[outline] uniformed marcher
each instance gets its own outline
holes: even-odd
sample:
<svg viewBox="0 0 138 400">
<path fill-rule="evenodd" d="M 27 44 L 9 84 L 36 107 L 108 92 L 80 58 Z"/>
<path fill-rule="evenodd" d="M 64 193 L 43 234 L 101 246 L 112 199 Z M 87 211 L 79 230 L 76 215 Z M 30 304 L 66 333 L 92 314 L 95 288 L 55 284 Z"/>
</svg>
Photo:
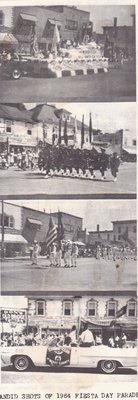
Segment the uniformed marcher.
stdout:
<svg viewBox="0 0 138 400">
<path fill-rule="evenodd" d="M 120 161 L 120 160 L 116 152 L 114 152 L 110 159 L 110 164 L 111 172 L 114 178 L 114 181 L 118 180 L 117 179 L 117 174 L 119 169 Z"/>
</svg>

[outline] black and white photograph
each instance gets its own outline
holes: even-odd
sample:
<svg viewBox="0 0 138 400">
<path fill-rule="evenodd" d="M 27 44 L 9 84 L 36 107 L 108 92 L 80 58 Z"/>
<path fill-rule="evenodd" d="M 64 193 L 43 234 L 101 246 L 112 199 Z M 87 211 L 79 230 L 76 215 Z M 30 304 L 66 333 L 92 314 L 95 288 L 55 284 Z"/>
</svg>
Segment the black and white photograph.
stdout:
<svg viewBox="0 0 138 400">
<path fill-rule="evenodd" d="M 114 381 L 133 382 L 137 380 L 136 370 L 137 352 L 136 341 L 137 335 L 136 312 L 136 292 L 130 288 L 126 291 L 108 291 L 102 293 L 98 290 L 87 291 L 83 294 L 76 293 L 61 295 L 49 294 L 46 293 L 42 296 L 35 295 L 21 296 L 3 296 L 1 302 L 1 343 L 2 365 L 2 383 L 30 383 L 30 378 L 33 385 L 39 379 L 43 383 L 47 382 L 48 390 L 57 380 L 57 386 L 65 379 L 65 387 L 69 386 L 71 379 L 74 387 L 74 376 L 77 375 L 78 379 L 75 386 L 76 391 L 79 387 L 79 378 L 85 388 L 97 378 L 100 384 L 103 380 L 108 384 L 113 376 Z"/>
<path fill-rule="evenodd" d="M 137 262 L 136 249 L 137 245 L 136 232 L 136 200 L 117 200 L 113 202 L 112 200 L 69 200 L 51 200 L 50 202 L 46 200 L 18 200 L 13 201 L 9 200 L 7 201 L 1 201 L 1 276 L 1 286 L 2 294 L 22 294 L 30 292 L 44 293 L 52 290 L 59 294 L 68 291 L 74 291 L 85 292 L 97 288 L 97 290 L 106 291 L 136 290 L 137 280 Z"/>
<path fill-rule="evenodd" d="M 132 197 L 136 197 L 136 147 L 137 143 L 136 138 L 136 107 L 134 103 L 110 103 L 106 104 L 100 103 L 17 103 L 0 103 L 0 181 L 1 195 L 5 196 L 9 195 L 14 196 L 41 196 L 42 198 L 46 196 L 73 196 L 75 195 L 96 197 L 97 196 L 119 197 L 123 196 Z"/>
<path fill-rule="evenodd" d="M 125 102 L 136 100 L 136 79 L 135 6 L 131 4 L 114 5 L 110 4 L 98 5 L 88 3 L 82 5 L 76 2 L 69 5 L 65 2 L 62 6 L 56 2 L 46 5 L 24 5 L 14 6 L 11 1 L 7 6 L 2 0 L 0 10 L 0 102 L 8 102 L 24 102 L 45 101 L 46 97 L 50 101 L 116 102 L 120 101 Z"/>
<path fill-rule="evenodd" d="M 138 397 L 137 386 L 138 379 L 137 296 L 137 108 L 136 89 L 137 31 L 136 27 L 137 13 L 136 0 L 106 0 L 69 1 L 63 0 L 29 0 L 1 0 L 0 7 L 0 270 L 1 292 L 0 296 L 1 400 L 119 400 Z"/>
</svg>

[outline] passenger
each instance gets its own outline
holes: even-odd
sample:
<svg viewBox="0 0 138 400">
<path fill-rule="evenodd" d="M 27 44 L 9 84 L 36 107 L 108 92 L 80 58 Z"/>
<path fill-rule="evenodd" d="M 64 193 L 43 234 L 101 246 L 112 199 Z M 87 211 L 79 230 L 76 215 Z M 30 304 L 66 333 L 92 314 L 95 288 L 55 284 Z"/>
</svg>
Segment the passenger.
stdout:
<svg viewBox="0 0 138 400">
<path fill-rule="evenodd" d="M 94 345 L 94 339 L 93 334 L 88 328 L 88 324 L 86 323 L 84 327 L 84 330 L 80 336 L 80 347 L 92 347 L 90 346 Z"/>
<path fill-rule="evenodd" d="M 77 345 L 77 336 L 76 327 L 77 326 L 73 325 L 70 334 L 69 332 L 69 336 L 71 340 L 71 347 L 76 347 Z"/>
</svg>

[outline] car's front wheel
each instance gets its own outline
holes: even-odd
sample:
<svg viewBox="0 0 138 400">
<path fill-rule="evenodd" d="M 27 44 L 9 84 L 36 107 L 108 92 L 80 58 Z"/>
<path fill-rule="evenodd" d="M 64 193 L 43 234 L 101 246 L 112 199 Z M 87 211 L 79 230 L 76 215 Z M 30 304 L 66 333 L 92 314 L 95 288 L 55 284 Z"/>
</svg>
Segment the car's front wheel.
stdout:
<svg viewBox="0 0 138 400">
<path fill-rule="evenodd" d="M 26 371 L 29 367 L 29 363 L 30 365 L 28 357 L 23 355 L 18 355 L 20 356 L 16 356 L 13 361 L 13 364 L 16 370 L 19 371 Z"/>
<path fill-rule="evenodd" d="M 20 78 L 21 77 L 21 73 L 20 69 L 16 68 L 14 68 L 12 72 L 12 78 L 16 80 Z"/>
<path fill-rule="evenodd" d="M 117 362 L 114 360 L 110 360 L 111 359 L 107 360 L 102 360 L 99 365 L 101 371 L 108 374 L 114 373 L 117 369 Z"/>
</svg>

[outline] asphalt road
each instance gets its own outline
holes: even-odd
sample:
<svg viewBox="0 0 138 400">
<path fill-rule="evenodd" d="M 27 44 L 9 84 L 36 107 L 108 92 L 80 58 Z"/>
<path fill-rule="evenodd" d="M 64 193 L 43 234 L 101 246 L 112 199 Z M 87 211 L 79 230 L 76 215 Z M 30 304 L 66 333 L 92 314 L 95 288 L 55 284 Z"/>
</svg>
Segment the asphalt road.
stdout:
<svg viewBox="0 0 138 400">
<path fill-rule="evenodd" d="M 111 69 L 108 73 L 92 74 L 92 75 L 58 78 L 50 78 L 22 77 L 20 80 L 16 81 L 9 79 L 2 79 L 0 83 L 0 102 L 36 102 L 57 101 L 61 102 L 63 101 L 100 102 L 135 101 L 136 93 L 135 66 L 133 61 L 127 62 L 119 69 Z"/>
<path fill-rule="evenodd" d="M 120 167 L 117 182 L 114 182 L 110 170 L 107 171 L 107 179 L 104 181 L 101 180 L 101 175 L 99 171 L 96 171 L 96 180 L 89 180 L 77 178 L 60 177 L 56 177 L 45 179 L 45 177 L 36 171 L 23 171 L 16 168 L 18 167 L 11 167 L 7 170 L 0 170 L 0 195 L 7 196 L 10 194 L 10 196 L 26 196 L 39 195 L 43 197 L 60 196 L 67 196 L 68 198 L 73 195 L 75 196 L 80 195 L 83 197 L 87 198 L 87 196 L 94 197 L 97 195 L 101 196 L 106 195 L 114 197 L 116 196 L 121 197 L 122 194 L 131 195 L 135 195 L 136 191 L 136 163 L 124 163 L 120 165 Z"/>
<path fill-rule="evenodd" d="M 13 367 L 4 367 L 2 370 L 2 374 L 1 379 L 2 383 L 7 385 L 11 383 L 13 384 L 24 385 L 24 392 L 22 393 L 29 393 L 29 387 L 27 392 L 25 389 L 25 386 L 32 384 L 39 384 L 35 393 L 40 393 L 42 388 L 43 391 L 43 383 L 46 389 L 45 393 L 53 393 L 55 388 L 56 393 L 60 390 L 63 394 L 66 390 L 66 393 L 75 392 L 87 389 L 87 393 L 89 392 L 93 392 L 94 386 L 97 381 L 98 385 L 100 383 L 123 382 L 136 382 L 137 378 L 136 371 L 132 369 L 128 369 L 122 368 L 118 370 L 116 374 L 108 376 L 109 375 L 101 374 L 97 373 L 97 369 L 79 369 L 66 368 L 66 370 L 59 370 L 62 372 L 57 372 L 49 370 L 49 371 L 45 368 L 35 367 L 33 371 L 25 372 L 20 373 L 13 370 Z M 41 383 L 41 389 L 40 390 L 40 381 Z M 56 388 L 54 387 L 56 382 Z"/>
<path fill-rule="evenodd" d="M 11 260 L 2 262 L 1 269 L 1 286 L 2 294 L 8 293 L 8 294 L 16 292 L 17 294 L 21 292 L 26 293 L 29 291 L 36 292 L 55 291 L 82 291 L 95 290 L 96 287 L 99 290 L 125 290 L 129 289 L 136 290 L 136 261 L 132 260 L 119 261 L 103 260 L 97 260 L 93 258 L 79 258 L 77 268 L 49 267 L 49 261 L 44 259 L 39 260 L 39 266 L 31 265 L 31 261 L 24 260 L 20 261 L 16 260 Z M 115 265 L 120 264 L 120 271 Z"/>
</svg>

